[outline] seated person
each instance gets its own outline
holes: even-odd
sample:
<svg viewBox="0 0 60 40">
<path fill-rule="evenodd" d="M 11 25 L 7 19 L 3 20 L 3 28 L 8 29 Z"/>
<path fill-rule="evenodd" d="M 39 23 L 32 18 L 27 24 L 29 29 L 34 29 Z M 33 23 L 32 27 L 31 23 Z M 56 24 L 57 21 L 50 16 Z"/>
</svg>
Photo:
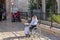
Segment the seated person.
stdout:
<svg viewBox="0 0 60 40">
<path fill-rule="evenodd" d="M 32 18 L 31 23 L 29 23 L 29 26 L 25 28 L 25 32 L 26 36 L 31 36 L 29 35 L 33 28 L 36 27 L 36 26 L 38 22 L 37 16 L 34 15 Z"/>
</svg>

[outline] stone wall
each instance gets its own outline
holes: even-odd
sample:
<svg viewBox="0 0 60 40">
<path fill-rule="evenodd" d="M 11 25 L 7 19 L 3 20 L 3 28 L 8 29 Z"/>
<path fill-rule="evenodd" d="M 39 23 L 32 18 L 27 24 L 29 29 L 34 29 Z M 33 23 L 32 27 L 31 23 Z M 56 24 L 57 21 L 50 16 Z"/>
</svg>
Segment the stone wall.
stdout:
<svg viewBox="0 0 60 40">
<path fill-rule="evenodd" d="M 28 7 L 28 0 L 25 0 L 21 1 L 23 0 L 19 0 L 18 5 L 18 6 L 20 9 L 20 11 L 27 11 Z"/>
<path fill-rule="evenodd" d="M 21 11 L 27 11 L 28 7 L 28 0 L 13 0 L 12 2 L 14 3 L 14 7 L 16 7 Z"/>
</svg>

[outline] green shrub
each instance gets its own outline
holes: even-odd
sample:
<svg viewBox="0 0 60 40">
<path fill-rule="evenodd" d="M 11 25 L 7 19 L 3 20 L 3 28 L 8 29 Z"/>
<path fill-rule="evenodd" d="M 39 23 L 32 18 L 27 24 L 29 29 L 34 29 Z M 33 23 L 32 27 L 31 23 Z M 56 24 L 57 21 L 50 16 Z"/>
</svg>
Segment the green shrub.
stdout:
<svg viewBox="0 0 60 40">
<path fill-rule="evenodd" d="M 53 22 L 59 23 L 60 25 L 60 15 L 52 15 L 52 18 Z M 51 17 L 50 18 L 49 16 L 48 21 L 51 21 Z"/>
</svg>

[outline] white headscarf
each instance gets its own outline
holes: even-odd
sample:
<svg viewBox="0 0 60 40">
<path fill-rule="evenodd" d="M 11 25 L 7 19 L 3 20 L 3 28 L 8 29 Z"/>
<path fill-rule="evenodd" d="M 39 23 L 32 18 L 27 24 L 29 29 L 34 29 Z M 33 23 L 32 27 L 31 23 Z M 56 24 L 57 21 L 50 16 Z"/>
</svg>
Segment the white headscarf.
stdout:
<svg viewBox="0 0 60 40">
<path fill-rule="evenodd" d="M 32 20 L 30 24 L 31 25 L 36 25 L 38 22 L 37 16 L 34 15 L 32 18 Z"/>
</svg>

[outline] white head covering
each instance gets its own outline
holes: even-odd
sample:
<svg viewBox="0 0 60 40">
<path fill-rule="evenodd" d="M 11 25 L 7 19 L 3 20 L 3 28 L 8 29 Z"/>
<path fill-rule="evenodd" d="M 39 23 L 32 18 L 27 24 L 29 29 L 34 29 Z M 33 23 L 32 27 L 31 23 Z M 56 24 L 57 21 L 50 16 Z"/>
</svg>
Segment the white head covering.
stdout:
<svg viewBox="0 0 60 40">
<path fill-rule="evenodd" d="M 37 25 L 38 21 L 37 16 L 34 15 L 32 18 L 32 20 L 30 24 L 31 25 Z"/>
</svg>

